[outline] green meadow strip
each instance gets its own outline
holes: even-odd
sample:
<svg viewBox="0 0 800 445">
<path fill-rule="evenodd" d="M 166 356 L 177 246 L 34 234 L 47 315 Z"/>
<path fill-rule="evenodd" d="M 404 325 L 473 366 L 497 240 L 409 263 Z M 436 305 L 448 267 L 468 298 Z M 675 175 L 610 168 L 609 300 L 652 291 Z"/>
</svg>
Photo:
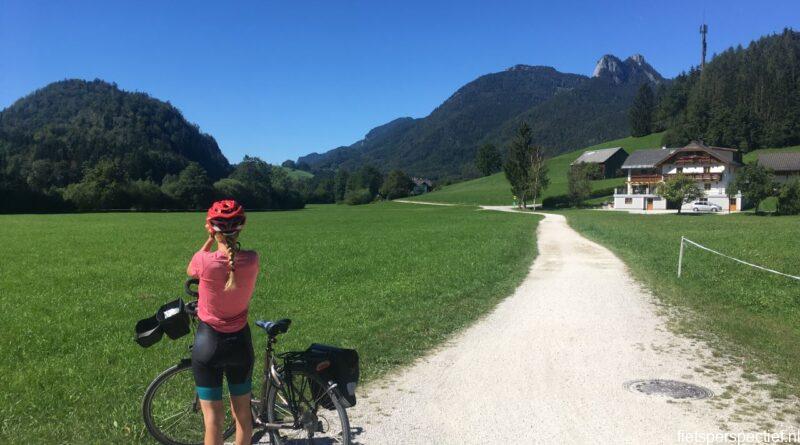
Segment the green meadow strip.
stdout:
<svg viewBox="0 0 800 445">
<path fill-rule="evenodd" d="M 146 386 L 159 372 L 188 355 L 189 336 L 175 341 L 166 339 L 146 350 L 133 343 L 134 322 L 152 314 L 161 304 L 181 296 L 186 264 L 204 239 L 202 213 L 109 214 L 3 215 L 0 221 L 7 235 L 0 274 L 0 352 L 0 443 L 152 443 L 141 422 L 140 403 Z M 539 217 L 480 211 L 472 207 L 449 207 L 389 203 L 364 206 L 314 206 L 302 211 L 251 213 L 241 239 L 244 249 L 256 249 L 261 255 L 263 269 L 251 307 L 250 319 L 293 318 L 292 330 L 277 344 L 281 350 L 302 349 L 313 341 L 355 348 L 361 353 L 363 377 L 367 382 L 411 361 L 487 312 L 522 281 L 535 255 L 535 228 Z M 262 359 L 263 335 L 253 332 L 258 360 Z"/>
<path fill-rule="evenodd" d="M 623 213 L 585 210 L 564 212 L 571 226 L 586 236 L 610 248 L 622 258 L 636 277 L 642 281 L 664 302 L 676 308 L 688 310 L 677 326 L 686 333 L 702 336 L 720 348 L 738 357 L 746 368 L 774 373 L 796 394 L 800 395 L 800 281 L 750 267 L 692 246 L 685 247 L 681 277 L 676 277 L 680 240 L 683 236 L 726 255 L 796 276 L 800 274 L 800 217 L 757 216 L 752 214 L 724 215 L 634 215 Z M 787 390 L 783 389 L 772 394 L 785 394 Z"/>
</svg>

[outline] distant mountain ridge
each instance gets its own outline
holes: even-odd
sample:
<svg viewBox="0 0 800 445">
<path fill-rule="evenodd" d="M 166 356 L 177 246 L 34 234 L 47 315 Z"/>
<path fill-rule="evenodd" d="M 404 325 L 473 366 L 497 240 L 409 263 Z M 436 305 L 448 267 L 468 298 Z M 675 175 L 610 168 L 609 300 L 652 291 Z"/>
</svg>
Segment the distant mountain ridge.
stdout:
<svg viewBox="0 0 800 445">
<path fill-rule="evenodd" d="M 436 178 L 470 176 L 474 157 L 479 145 L 493 143 L 502 147 L 512 136 L 514 130 L 522 120 L 531 121 L 536 141 L 555 154 L 628 134 L 627 110 L 641 82 L 661 83 L 664 78 L 638 54 L 623 61 L 607 54 L 598 62 L 592 77 L 560 72 L 549 66 L 516 65 L 500 72 L 483 75 L 461 87 L 443 103 L 424 118 L 400 118 L 371 130 L 361 141 L 322 153 L 313 153 L 299 158 L 298 163 L 305 162 L 318 169 L 355 169 L 364 164 L 372 164 L 383 170 L 398 168 L 415 175 Z"/>
</svg>

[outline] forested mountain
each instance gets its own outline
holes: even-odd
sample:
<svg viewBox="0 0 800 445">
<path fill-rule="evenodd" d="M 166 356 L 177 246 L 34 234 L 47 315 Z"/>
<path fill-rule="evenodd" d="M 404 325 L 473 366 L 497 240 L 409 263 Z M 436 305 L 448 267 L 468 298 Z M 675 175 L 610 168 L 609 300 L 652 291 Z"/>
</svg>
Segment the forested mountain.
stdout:
<svg viewBox="0 0 800 445">
<path fill-rule="evenodd" d="M 65 80 L 51 84 L 19 100 L 0 113 L 0 212 L 112 209 L 204 208 L 214 198 L 235 196 L 253 208 L 296 208 L 305 205 L 297 181 L 292 180 L 282 168 L 275 168 L 256 158 L 248 158 L 233 168 L 222 154 L 214 138 L 199 131 L 198 127 L 186 121 L 176 107 L 142 93 L 126 92 L 105 81 Z"/>
<path fill-rule="evenodd" d="M 299 158 L 298 162 L 305 162 L 317 169 L 353 169 L 366 164 L 374 164 L 384 170 L 398 168 L 416 175 L 436 178 L 469 176 L 472 172 L 474 156 L 480 145 L 489 142 L 502 145 L 509 140 L 513 131 L 522 119 L 531 122 L 536 142 L 546 146 L 553 154 L 628 134 L 627 110 L 639 84 L 643 82 L 662 82 L 663 78 L 638 55 L 622 61 L 608 54 L 599 60 L 592 78 L 580 75 L 562 73 L 550 67 L 518 65 L 502 72 L 485 75 L 463 86 L 427 117 L 419 119 L 401 118 L 370 131 L 364 139 L 350 146 L 340 147 L 322 154 L 315 153 Z"/>
<path fill-rule="evenodd" d="M 86 166 L 95 164 L 101 159 L 116 159 L 133 178 L 153 180 L 160 183 L 165 175 L 178 173 L 192 161 L 201 165 L 213 180 L 229 174 L 230 166 L 213 137 L 200 132 L 197 126 L 187 122 L 178 109 L 167 103 L 152 98 L 146 94 L 121 91 L 116 85 L 102 81 L 66 80 L 53 83 L 19 100 L 0 113 L 0 154 L 7 171 L 16 173 L 39 187 L 62 186 L 80 179 Z"/>
<path fill-rule="evenodd" d="M 701 71 L 694 69 L 677 77 L 671 86 L 660 95 L 656 117 L 658 125 L 667 129 L 664 142 L 670 145 L 681 145 L 692 139 L 700 139 L 709 144 L 739 148 L 745 151 L 763 147 L 779 147 L 800 144 L 800 33 L 787 29 L 781 33 L 765 37 L 753 42 L 746 48 L 738 46 L 715 56 Z"/>
</svg>

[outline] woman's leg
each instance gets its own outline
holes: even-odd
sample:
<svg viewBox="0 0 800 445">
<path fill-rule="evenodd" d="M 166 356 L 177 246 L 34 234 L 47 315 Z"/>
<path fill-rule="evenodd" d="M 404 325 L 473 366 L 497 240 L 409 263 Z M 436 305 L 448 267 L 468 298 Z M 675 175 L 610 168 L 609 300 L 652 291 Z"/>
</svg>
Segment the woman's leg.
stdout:
<svg viewBox="0 0 800 445">
<path fill-rule="evenodd" d="M 192 368 L 196 385 L 196 389 L 203 415 L 205 431 L 204 438 L 204 445 L 223 445 L 224 412 L 222 398 L 223 368 L 215 365 L 215 354 L 218 348 L 218 335 L 211 327 L 201 322 L 198 327 L 192 351 Z"/>
<path fill-rule="evenodd" d="M 252 371 L 254 362 L 254 355 L 249 326 L 247 326 L 237 334 L 231 351 L 236 360 L 225 368 L 225 373 L 231 398 L 231 404 L 233 415 L 236 425 L 236 445 L 250 445 L 253 432 L 253 424 L 251 408 Z"/>
<path fill-rule="evenodd" d="M 231 397 L 231 403 L 232 411 L 236 426 L 235 445 L 250 445 L 253 433 L 253 425 L 251 407 L 251 395 L 249 391 L 248 393 Z"/>
<path fill-rule="evenodd" d="M 203 415 L 205 431 L 204 436 L 204 445 L 223 445 L 223 433 L 225 413 L 223 408 L 224 406 L 222 400 L 200 400 L 201 408 Z M 239 444 L 237 439 L 237 445 Z M 238 440 L 238 431 L 237 438 Z"/>
</svg>

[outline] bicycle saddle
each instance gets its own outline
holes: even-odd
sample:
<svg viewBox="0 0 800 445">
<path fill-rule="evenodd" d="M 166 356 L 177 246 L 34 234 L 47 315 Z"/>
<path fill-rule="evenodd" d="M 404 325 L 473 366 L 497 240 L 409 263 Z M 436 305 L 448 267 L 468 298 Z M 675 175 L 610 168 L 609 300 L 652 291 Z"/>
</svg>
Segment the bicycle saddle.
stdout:
<svg viewBox="0 0 800 445">
<path fill-rule="evenodd" d="M 287 332 L 291 323 L 291 319 L 282 319 L 275 322 L 271 321 L 262 320 L 258 320 L 255 324 L 265 330 L 268 336 L 273 337 L 279 334 L 282 334 Z"/>
</svg>

